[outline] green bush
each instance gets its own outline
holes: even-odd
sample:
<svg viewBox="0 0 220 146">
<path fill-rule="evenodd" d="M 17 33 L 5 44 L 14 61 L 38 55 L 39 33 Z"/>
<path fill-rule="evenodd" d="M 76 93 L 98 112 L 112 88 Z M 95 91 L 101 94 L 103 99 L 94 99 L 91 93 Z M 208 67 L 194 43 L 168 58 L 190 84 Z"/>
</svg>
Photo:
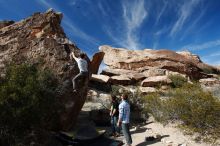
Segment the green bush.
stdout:
<svg viewBox="0 0 220 146">
<path fill-rule="evenodd" d="M 150 94 L 143 98 L 144 100 L 143 99 L 145 109 L 144 110 L 144 111 L 152 114 L 152 115 L 157 121 L 164 122 L 167 120 L 163 119 L 167 117 L 164 114 L 163 108 L 164 104 L 163 102 L 160 98 L 159 94 L 153 93 L 155 94 Z"/>
<path fill-rule="evenodd" d="M 171 86 L 174 88 L 178 88 L 183 86 L 187 81 L 188 80 L 184 77 L 180 75 L 170 75 L 169 77 L 171 80 L 172 81 Z"/>
<path fill-rule="evenodd" d="M 59 122 L 59 113 L 61 108 L 61 104 L 56 96 L 55 90 L 57 87 L 58 83 L 54 75 L 49 71 L 39 71 L 36 66 L 24 64 L 20 65 L 10 65 L 7 69 L 5 78 L 0 83 L 0 132 L 0 143 L 7 143 L 7 145 L 11 145 L 23 142 L 25 137 L 31 133 L 36 133 L 40 130 L 49 130 L 54 129 L 58 126 Z"/>
<path fill-rule="evenodd" d="M 208 92 L 204 92 L 198 84 L 186 84 L 179 88 L 173 89 L 169 91 L 166 98 L 160 97 L 160 95 L 149 95 L 144 98 L 146 106 L 146 110 L 152 114 L 155 118 L 155 119 L 163 122 L 176 121 L 181 121 L 183 124 L 183 126 L 187 126 L 190 129 L 199 133 L 209 135 L 216 136 L 220 136 L 220 102 L 217 98 L 212 96 L 212 94 Z"/>
</svg>

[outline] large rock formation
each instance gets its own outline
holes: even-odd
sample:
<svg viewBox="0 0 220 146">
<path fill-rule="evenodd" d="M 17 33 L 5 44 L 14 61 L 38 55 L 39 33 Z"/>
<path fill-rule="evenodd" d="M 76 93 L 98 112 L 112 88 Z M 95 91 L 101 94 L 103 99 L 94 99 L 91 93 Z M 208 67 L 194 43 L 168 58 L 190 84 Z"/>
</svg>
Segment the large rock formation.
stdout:
<svg viewBox="0 0 220 146">
<path fill-rule="evenodd" d="M 140 73 L 144 73 L 144 75 L 150 74 L 154 74 L 154 76 L 160 75 L 158 76 L 164 75 L 166 70 L 176 72 L 187 75 L 188 76 L 193 79 L 198 79 L 210 77 L 212 76 L 206 73 L 208 72 L 215 73 L 219 73 L 220 71 L 216 68 L 205 64 L 201 61 L 199 57 L 188 52 L 176 52 L 168 50 L 154 50 L 150 49 L 140 50 L 129 50 L 121 48 L 115 48 L 108 46 L 100 46 L 100 51 L 106 53 L 104 54 L 109 54 L 104 56 L 104 63 L 108 66 L 110 70 L 121 69 L 125 70 L 123 69 L 134 71 L 136 71 Z M 105 74 L 107 74 L 105 70 Z"/>
<path fill-rule="evenodd" d="M 30 17 L 19 22 L 13 23 L 13 21 L 9 21 L 2 23 L 0 23 L 2 28 L 0 28 L 0 72 L 1 76 L 4 76 L 5 67 L 5 63 L 10 62 L 14 62 L 18 64 L 25 62 L 34 63 L 40 64 L 40 68 L 43 69 L 50 68 L 59 80 L 60 88 L 56 91 L 59 93 L 59 97 L 61 98 L 65 105 L 65 111 L 61 117 L 62 129 L 67 129 L 73 126 L 82 107 L 85 101 L 87 93 L 87 81 L 81 84 L 81 90 L 77 94 L 72 92 L 72 85 L 71 80 L 79 71 L 75 61 L 71 61 L 68 56 L 72 50 L 76 55 L 81 51 L 77 47 L 67 39 L 65 33 L 60 25 L 62 17 L 62 13 L 56 13 L 51 9 L 44 13 L 35 13 Z"/>
<path fill-rule="evenodd" d="M 99 53 L 95 53 L 93 56 L 91 63 L 91 73 L 96 74 L 98 73 L 99 67 L 103 59 L 104 55 L 104 53 L 102 52 L 97 52 Z"/>
</svg>

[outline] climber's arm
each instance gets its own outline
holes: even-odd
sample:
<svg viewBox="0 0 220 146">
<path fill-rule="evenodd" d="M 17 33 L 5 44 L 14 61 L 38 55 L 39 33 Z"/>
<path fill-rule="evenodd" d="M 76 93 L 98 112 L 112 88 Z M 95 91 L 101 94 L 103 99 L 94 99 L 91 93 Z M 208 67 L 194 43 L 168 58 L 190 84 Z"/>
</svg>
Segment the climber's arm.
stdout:
<svg viewBox="0 0 220 146">
<path fill-rule="evenodd" d="M 74 52 L 71 52 L 70 57 L 71 58 L 75 59 L 75 60 L 79 59 L 75 56 Z"/>
</svg>

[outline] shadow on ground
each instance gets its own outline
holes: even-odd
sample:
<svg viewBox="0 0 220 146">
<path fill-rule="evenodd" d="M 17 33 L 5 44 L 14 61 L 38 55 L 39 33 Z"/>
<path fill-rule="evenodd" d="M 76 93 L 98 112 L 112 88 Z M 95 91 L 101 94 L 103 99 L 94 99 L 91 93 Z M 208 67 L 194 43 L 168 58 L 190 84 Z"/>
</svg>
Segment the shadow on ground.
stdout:
<svg viewBox="0 0 220 146">
<path fill-rule="evenodd" d="M 144 146 L 154 144 L 162 141 L 160 140 L 165 137 L 169 137 L 169 135 L 164 135 L 162 136 L 160 137 L 162 138 L 157 138 L 151 141 L 145 141 L 136 145 L 137 146 Z"/>
<path fill-rule="evenodd" d="M 109 138 L 103 135 L 97 138 L 89 140 L 76 140 L 75 138 L 75 140 L 68 136 L 64 135 L 60 135 L 56 136 L 56 139 L 64 146 L 111 146 L 109 145 L 114 146 L 118 146 L 122 144 L 123 143 L 122 141 Z"/>
</svg>

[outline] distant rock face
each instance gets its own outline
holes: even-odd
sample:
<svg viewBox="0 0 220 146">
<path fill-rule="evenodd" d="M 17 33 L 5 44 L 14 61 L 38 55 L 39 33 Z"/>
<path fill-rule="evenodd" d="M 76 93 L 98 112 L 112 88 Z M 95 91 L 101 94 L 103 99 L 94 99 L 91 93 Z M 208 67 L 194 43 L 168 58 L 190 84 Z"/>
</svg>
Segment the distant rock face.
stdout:
<svg viewBox="0 0 220 146">
<path fill-rule="evenodd" d="M 50 68 L 59 80 L 60 84 L 59 95 L 61 99 L 63 99 L 66 109 L 64 113 L 62 113 L 61 120 L 62 125 L 60 129 L 67 129 L 74 125 L 77 118 L 79 112 L 84 104 L 87 93 L 88 80 L 80 85 L 81 89 L 77 94 L 72 92 L 72 84 L 71 80 L 79 71 L 75 61 L 71 61 L 69 58 L 69 54 L 73 51 L 77 55 L 80 51 L 77 47 L 67 39 L 65 33 L 60 25 L 62 17 L 62 13 L 57 13 L 52 10 L 48 10 L 47 12 L 43 13 L 35 13 L 30 17 L 19 22 L 0 23 L 0 72 L 1 76 L 4 76 L 5 67 L 5 63 L 13 61 L 18 64 L 25 62 L 35 63 L 40 64 L 41 69 Z"/>
<path fill-rule="evenodd" d="M 203 85 L 209 86 L 219 84 L 220 86 L 220 80 L 215 78 L 208 78 L 206 79 L 200 79 L 199 82 Z"/>
<path fill-rule="evenodd" d="M 153 50 L 149 49 L 141 50 L 129 50 L 121 48 L 115 48 L 108 46 L 100 46 L 99 49 L 100 51 L 106 53 L 104 54 L 109 54 L 104 56 L 104 62 L 108 67 L 109 65 L 109 70 L 116 69 L 123 69 L 133 71 L 142 72 L 146 76 L 155 76 L 160 75 L 158 76 L 164 75 L 166 70 L 181 73 L 179 74 L 184 74 L 188 76 L 193 79 L 198 79 L 211 77 L 212 76 L 205 73 L 204 74 L 204 70 L 207 70 L 215 73 L 219 73 L 218 69 L 208 65 L 202 63 L 199 57 L 190 53 L 191 52 L 179 52 L 177 53 L 173 51 L 167 50 Z"/>
<path fill-rule="evenodd" d="M 149 77 L 142 81 L 141 85 L 144 87 L 150 87 L 162 85 L 167 85 L 173 82 L 167 77 L 169 76 L 151 76 L 153 77 Z"/>
</svg>

